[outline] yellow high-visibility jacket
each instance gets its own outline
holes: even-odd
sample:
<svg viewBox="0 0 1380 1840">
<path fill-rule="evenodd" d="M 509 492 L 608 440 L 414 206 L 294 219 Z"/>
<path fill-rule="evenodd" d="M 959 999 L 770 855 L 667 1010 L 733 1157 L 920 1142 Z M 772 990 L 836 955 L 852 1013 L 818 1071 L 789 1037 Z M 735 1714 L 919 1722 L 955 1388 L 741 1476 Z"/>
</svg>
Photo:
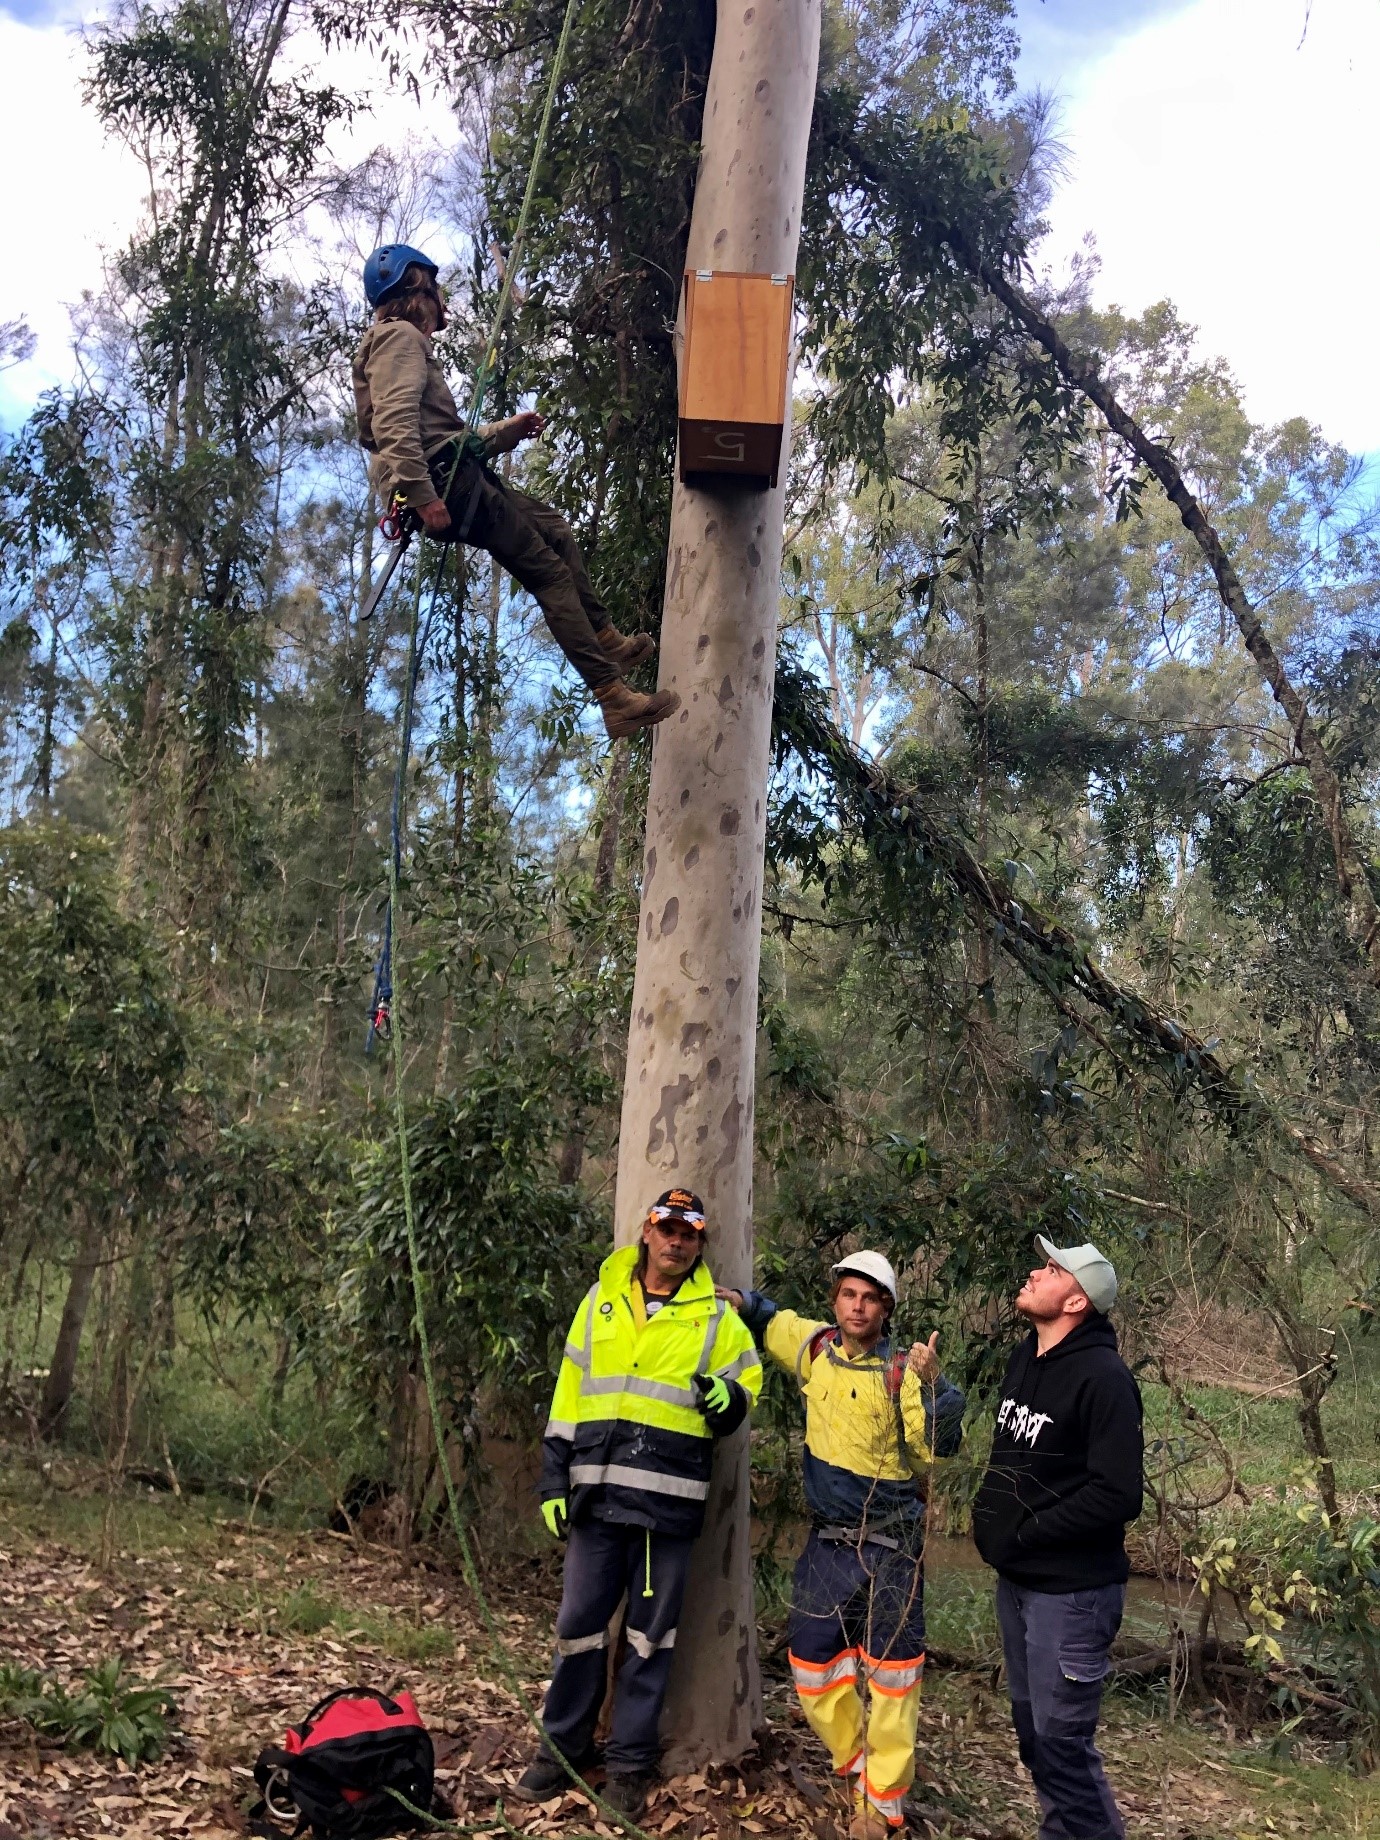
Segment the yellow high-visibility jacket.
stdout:
<svg viewBox="0 0 1380 1840">
<path fill-rule="evenodd" d="M 918 1481 L 936 1460 L 959 1448 L 965 1400 L 962 1391 L 941 1375 L 936 1388 L 924 1386 L 885 1337 L 868 1353 L 850 1359 L 833 1325 L 780 1308 L 758 1291 L 744 1295 L 744 1318 L 760 1335 L 768 1355 L 797 1377 L 806 1413 L 803 1485 L 815 1523 L 878 1528 L 919 1521 L 925 1509 Z"/>
<path fill-rule="evenodd" d="M 691 1384 L 695 1374 L 717 1374 L 739 1390 L 745 1410 L 761 1392 L 761 1364 L 750 1333 L 732 1308 L 714 1296 L 714 1281 L 703 1261 L 650 1317 L 635 1273 L 639 1249 L 636 1245 L 617 1250 L 604 1261 L 597 1281 L 579 1307 L 570 1328 L 544 1438 L 541 1499 L 566 1498 L 572 1522 L 595 1517 L 631 1523 L 664 1533 L 694 1538 L 702 1526 L 712 1458 L 712 1435 Z"/>
</svg>

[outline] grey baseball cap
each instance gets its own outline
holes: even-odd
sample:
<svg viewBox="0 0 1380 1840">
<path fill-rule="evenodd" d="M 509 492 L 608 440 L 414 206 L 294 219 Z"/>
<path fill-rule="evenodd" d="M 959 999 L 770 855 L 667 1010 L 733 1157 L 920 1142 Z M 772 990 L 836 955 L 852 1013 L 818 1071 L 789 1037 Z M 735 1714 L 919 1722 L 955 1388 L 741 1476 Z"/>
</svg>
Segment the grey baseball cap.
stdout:
<svg viewBox="0 0 1380 1840">
<path fill-rule="evenodd" d="M 1093 1305 L 1100 1312 L 1107 1313 L 1116 1301 L 1118 1286 L 1115 1270 L 1111 1262 L 1090 1243 L 1067 1249 L 1058 1248 L 1041 1235 L 1035 1235 L 1035 1242 L 1046 1258 L 1074 1277 Z"/>
</svg>

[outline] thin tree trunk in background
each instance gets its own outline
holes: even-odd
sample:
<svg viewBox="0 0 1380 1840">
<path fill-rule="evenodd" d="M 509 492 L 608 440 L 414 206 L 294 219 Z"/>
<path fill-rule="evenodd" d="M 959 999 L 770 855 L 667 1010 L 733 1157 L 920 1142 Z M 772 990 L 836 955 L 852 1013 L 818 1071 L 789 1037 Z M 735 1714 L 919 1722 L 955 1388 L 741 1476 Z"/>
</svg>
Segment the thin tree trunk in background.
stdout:
<svg viewBox="0 0 1380 1840">
<path fill-rule="evenodd" d="M 52 800 L 52 773 L 55 749 L 55 729 L 58 679 L 57 666 L 58 634 L 57 615 L 49 606 L 50 638 L 42 685 L 41 704 L 41 731 L 35 766 L 35 784 L 42 806 L 45 819 L 51 816 Z"/>
<path fill-rule="evenodd" d="M 1114 433 L 1127 444 L 1160 483 L 1211 568 L 1222 603 L 1235 622 L 1247 648 L 1278 705 L 1286 713 L 1330 836 L 1348 932 L 1368 959 L 1373 980 L 1380 984 L 1380 908 L 1371 889 L 1365 859 L 1350 825 L 1340 786 L 1306 703 L 1286 673 L 1214 527 L 1209 522 L 1168 449 L 1150 438 L 1120 403 L 1094 366 L 1074 353 L 1031 300 L 1004 275 L 963 250 L 964 257 L 983 282 L 1054 360 L 1062 374 L 1100 409 Z"/>
<path fill-rule="evenodd" d="M 613 744 L 603 795 L 603 817 L 593 879 L 596 908 L 603 910 L 613 889 L 631 757 L 630 742 L 622 740 Z M 579 1179 L 587 1137 L 582 1121 L 577 1120 L 565 1140 L 558 1161 L 558 1179 L 565 1186 L 573 1185 Z M 590 1019 L 585 1016 L 573 1033 L 568 1054 L 572 1062 L 584 1054 L 589 1042 L 592 1028 Z M 585 972 L 603 943 L 600 936 L 595 934 L 585 955 Z"/>
<path fill-rule="evenodd" d="M 88 1216 L 84 1221 L 70 1272 L 68 1288 L 49 1371 L 40 1404 L 39 1423 L 42 1436 L 52 1439 L 60 1435 L 69 1409 L 83 1330 L 99 1263 L 101 1236 L 97 1224 Z"/>
<path fill-rule="evenodd" d="M 616 1206 L 617 1243 L 634 1239 L 649 1203 L 670 1184 L 686 1184 L 704 1197 L 709 1217 L 708 1257 L 720 1282 L 743 1285 L 751 1278 L 754 1090 L 764 842 L 789 430 L 787 426 L 776 489 L 674 487 L 661 644 L 660 685 L 680 691 L 683 708 L 654 732 L 637 958 L 621 1128 Z M 686 267 L 762 273 L 794 272 L 819 45 L 819 0 L 759 0 L 755 7 L 719 11 Z M 749 1536 L 748 1439 L 742 1430 L 718 1450 L 704 1533 L 695 1548 L 663 1727 L 670 1744 L 668 1770 L 743 1754 L 761 1717 Z"/>
<path fill-rule="evenodd" d="M 991 752 L 990 721 L 990 630 L 986 588 L 983 473 L 981 448 L 976 455 L 972 499 L 974 526 L 971 542 L 970 575 L 974 598 L 974 629 L 976 676 L 977 760 L 977 803 L 976 840 L 978 861 L 987 864 L 989 849 Z M 977 965 L 980 1002 L 969 1031 L 973 1047 L 978 1131 L 985 1141 L 993 1134 L 991 1082 L 981 1053 L 984 1030 L 982 1004 L 986 1004 L 994 973 L 994 957 L 991 929 L 982 926 L 977 933 Z"/>
</svg>

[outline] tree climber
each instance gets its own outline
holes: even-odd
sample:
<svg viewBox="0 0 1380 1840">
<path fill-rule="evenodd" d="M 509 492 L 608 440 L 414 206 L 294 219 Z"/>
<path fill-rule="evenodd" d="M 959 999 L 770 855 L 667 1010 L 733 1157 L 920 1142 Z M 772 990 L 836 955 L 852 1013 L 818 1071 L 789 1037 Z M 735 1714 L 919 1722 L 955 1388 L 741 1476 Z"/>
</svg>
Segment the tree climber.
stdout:
<svg viewBox="0 0 1380 1840">
<path fill-rule="evenodd" d="M 640 1817 L 659 1757 L 658 1731 L 691 1549 L 703 1525 L 714 1441 L 740 1426 L 760 1392 L 761 1365 L 751 1336 L 735 1312 L 721 1301 L 702 1256 L 706 1220 L 700 1200 L 686 1189 L 671 1189 L 656 1201 L 642 1226 L 640 1242 L 610 1254 L 572 1322 L 545 1433 L 541 1482 L 542 1513 L 551 1534 L 567 1539 L 554 1668 L 542 1715 L 547 1740 L 517 1785 L 524 1799 L 546 1801 L 570 1786 L 560 1756 L 582 1771 L 592 1761 L 594 1730 L 605 1691 L 608 1626 L 625 1591 L 627 1653 L 618 1674 L 606 1760 L 609 1774 L 604 1798 L 632 1820 Z"/>
<path fill-rule="evenodd" d="M 385 503 L 399 503 L 414 513 L 429 536 L 457 536 L 492 555 L 538 601 L 554 638 L 598 700 L 610 738 L 620 738 L 661 721 L 680 705 L 675 692 L 642 695 L 623 682 L 623 673 L 653 653 L 648 635 L 624 636 L 616 630 L 590 579 L 568 524 L 556 509 L 502 481 L 486 462 L 543 431 L 544 418 L 531 410 L 477 430 L 484 455 L 473 452 L 431 340 L 448 322 L 436 264 L 413 246 L 397 244 L 377 248 L 364 265 L 365 294 L 375 316 L 353 359 L 352 372 L 360 443 L 373 458 L 371 470 Z"/>
<path fill-rule="evenodd" d="M 760 1292 L 718 1291 L 762 1337 L 767 1353 L 797 1377 L 806 1409 L 804 1486 L 813 1526 L 795 1570 L 789 1624 L 789 1658 L 805 1717 L 829 1750 L 836 1775 L 858 1778 L 849 1833 L 856 1840 L 879 1840 L 904 1824 L 903 1801 L 914 1774 L 914 1750 L 924 1658 L 923 1567 L 925 1500 L 916 1478 L 937 1458 L 953 1454 L 960 1442 L 965 1397 L 938 1369 L 937 1332 L 904 1355 L 892 1351 L 887 1331 L 898 1291 L 890 1261 L 876 1252 L 861 1250 L 833 1265 L 833 1326 L 780 1308 Z M 859 1681 L 870 1687 L 871 1708 L 865 1718 Z"/>
</svg>

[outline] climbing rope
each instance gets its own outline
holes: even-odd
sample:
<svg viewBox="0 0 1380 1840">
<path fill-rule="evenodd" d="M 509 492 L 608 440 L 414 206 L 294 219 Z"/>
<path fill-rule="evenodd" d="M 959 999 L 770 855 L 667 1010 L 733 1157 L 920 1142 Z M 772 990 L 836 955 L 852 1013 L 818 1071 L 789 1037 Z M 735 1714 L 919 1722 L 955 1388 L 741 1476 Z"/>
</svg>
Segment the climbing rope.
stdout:
<svg viewBox="0 0 1380 1840">
<path fill-rule="evenodd" d="M 602 1816 L 617 1822 L 635 1840 L 653 1840 L 644 1829 L 617 1810 L 584 1783 L 573 1765 L 550 1739 L 519 1678 L 481 1584 L 460 1506 L 457 1488 L 446 1453 L 426 1311 L 426 1287 L 417 1237 L 404 1079 L 403 1031 L 400 1016 L 391 1030 L 395 1116 L 407 1250 L 414 1311 L 413 1325 L 420 1355 L 424 1385 L 452 1529 L 460 1551 L 464 1576 L 478 1607 L 495 1658 L 528 1722 L 566 1769 L 574 1785 L 591 1797 Z M 407 684 L 415 682 L 421 578 L 419 571 L 409 643 Z M 390 913 L 396 906 L 399 890 L 397 859 L 389 853 Z M 476 1829 L 455 1827 L 427 1817 L 438 1831 L 472 1832 Z M 515 1831 L 499 1809 L 499 1822 L 510 1834 Z M 413 1813 L 425 1812 L 406 1804 Z"/>
<path fill-rule="evenodd" d="M 400 877 L 403 797 L 415 712 L 415 693 L 435 613 L 437 596 L 451 546 L 465 542 L 472 521 L 478 494 L 478 481 L 461 522 L 444 542 L 434 581 L 426 626 L 419 645 L 416 630 L 422 587 L 424 549 L 419 546 L 399 751 L 394 778 L 390 820 L 390 881 L 364 1051 L 371 1054 L 374 1041 L 393 1032 L 393 956 L 397 883 Z M 492 322 L 473 373 L 464 434 L 454 442 L 454 452 L 442 499 L 447 502 L 461 463 L 467 454 L 479 460 L 477 429 L 487 392 L 498 363 L 498 346 L 522 260 L 538 180 L 579 0 L 567 0 L 513 239 L 508 252 Z"/>
<path fill-rule="evenodd" d="M 601 1815 L 638 1840 L 652 1840 L 652 1836 L 585 1785 L 573 1765 L 550 1740 L 518 1676 L 481 1584 L 446 1452 L 426 1312 L 426 1285 L 418 1246 L 408 1132 L 401 1004 L 391 1013 L 398 978 L 396 928 L 400 893 L 403 796 L 415 713 L 416 689 L 434 618 L 440 586 L 450 548 L 449 540 L 442 548 L 424 628 L 420 619 L 425 566 L 419 550 L 409 625 L 399 754 L 394 777 L 385 924 L 371 1012 L 369 1042 L 382 1033 L 391 1041 L 395 1119 L 415 1332 L 450 1520 L 460 1553 L 464 1577 L 477 1605 L 495 1658 L 528 1722 L 564 1766 L 573 1784 L 592 1799 Z M 578 0 L 567 1 L 520 212 L 490 333 L 475 371 L 464 440 L 457 442 L 445 498 L 477 426 L 484 396 L 497 361 L 497 347 L 519 267 L 556 96 L 566 57 Z M 468 1834 L 484 1830 L 439 1821 L 399 1797 L 413 1814 L 423 1816 L 434 1830 Z M 517 1834 L 500 1803 L 496 1820 L 485 1825 Z M 463 540 L 475 507 L 473 496 L 455 540 Z M 386 1027 L 377 1026 L 382 1003 Z"/>
</svg>

